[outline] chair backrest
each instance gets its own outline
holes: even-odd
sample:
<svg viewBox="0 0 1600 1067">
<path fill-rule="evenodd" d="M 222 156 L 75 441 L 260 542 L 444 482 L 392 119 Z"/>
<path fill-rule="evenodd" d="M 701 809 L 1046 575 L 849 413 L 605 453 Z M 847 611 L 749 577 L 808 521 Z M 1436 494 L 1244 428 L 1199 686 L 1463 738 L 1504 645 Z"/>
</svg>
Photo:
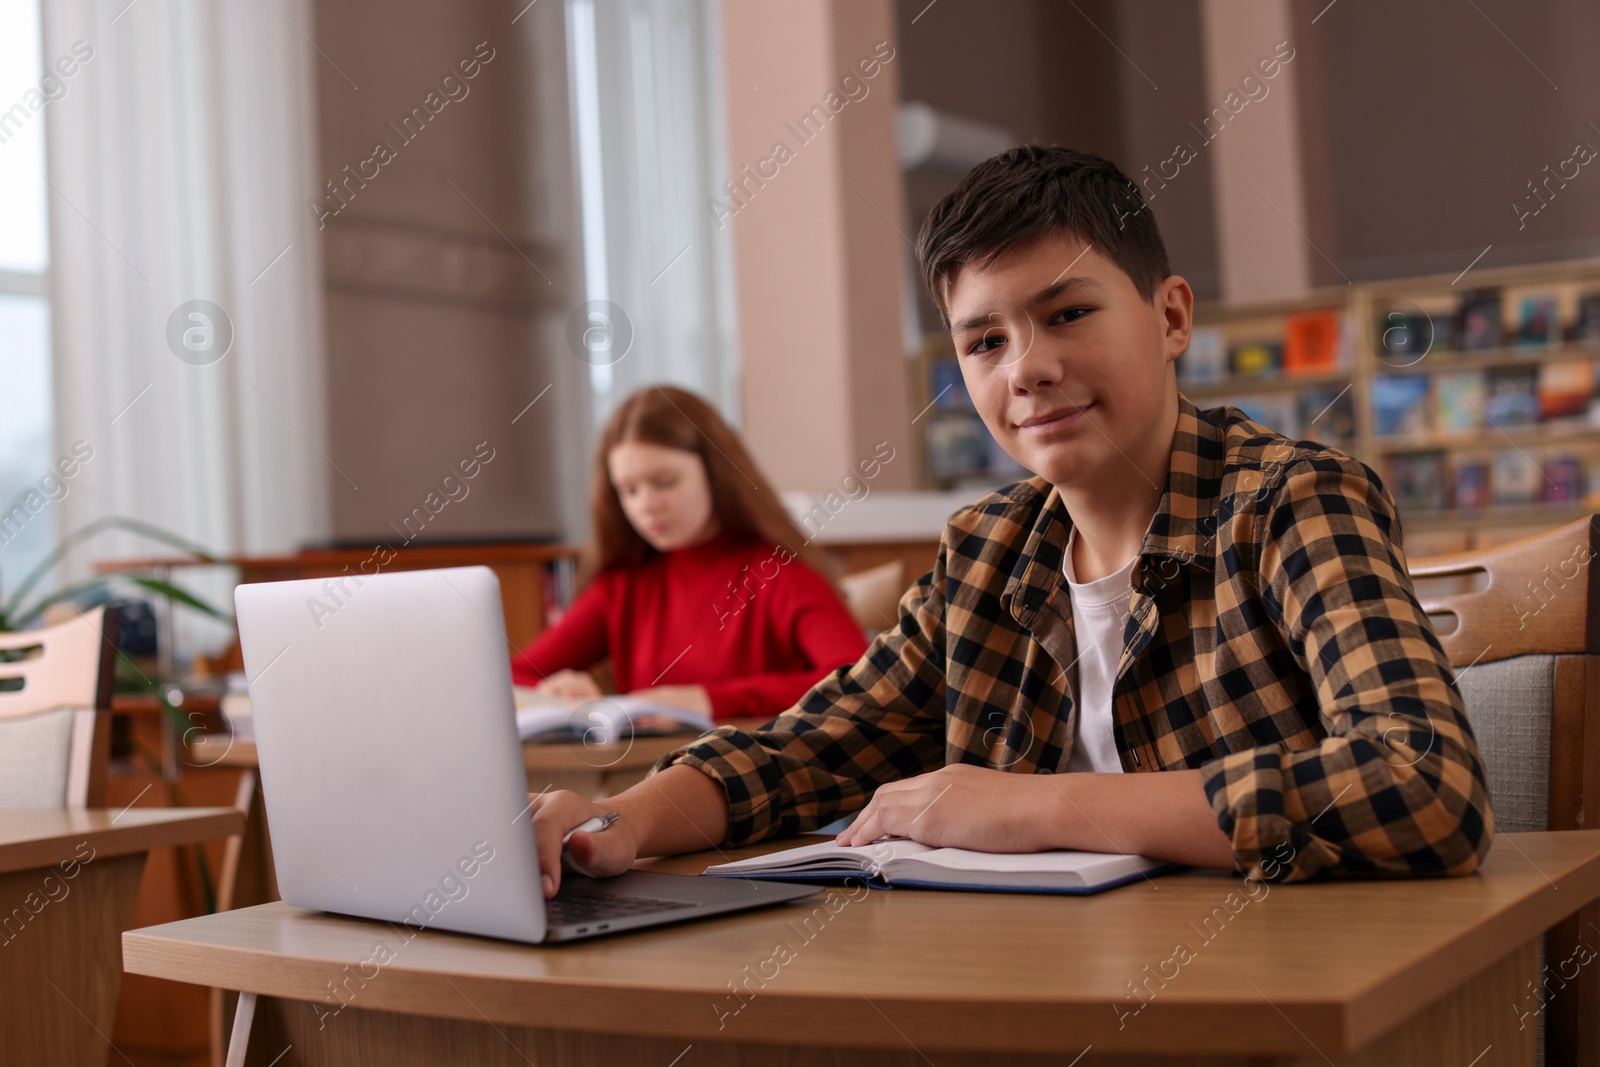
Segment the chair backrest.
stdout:
<svg viewBox="0 0 1600 1067">
<path fill-rule="evenodd" d="M 847 608 L 859 626 L 871 637 L 895 625 L 898 620 L 898 604 L 907 587 L 905 563 L 900 560 L 892 560 L 883 564 L 846 575 L 842 583 Z"/>
<path fill-rule="evenodd" d="M 1485 763 L 1496 832 L 1600 828 L 1600 589 L 1600 516 L 1591 516 L 1535 536 L 1496 547 L 1411 561 L 1409 571 L 1453 668 Z M 1600 1063 L 1600 975 L 1580 971 L 1573 980 L 1553 975 L 1590 944 L 1600 925 L 1600 906 L 1587 905 L 1549 931 L 1544 940 L 1547 980 L 1540 989 L 1540 1062 Z"/>
<path fill-rule="evenodd" d="M 103 807 L 110 745 L 110 714 L 117 617 L 102 606 L 69 622 L 39 630 L 0 634 L 0 810 Z"/>
<path fill-rule="evenodd" d="M 1600 788 L 1585 788 L 1600 779 L 1600 725 L 1590 721 L 1600 708 L 1600 574 L 1591 564 L 1600 552 L 1600 516 L 1595 516 L 1497 547 L 1411 561 L 1409 571 L 1453 667 L 1487 766 L 1497 829 L 1510 832 L 1600 827 Z M 1447 582 L 1455 587 L 1434 591 Z"/>
</svg>

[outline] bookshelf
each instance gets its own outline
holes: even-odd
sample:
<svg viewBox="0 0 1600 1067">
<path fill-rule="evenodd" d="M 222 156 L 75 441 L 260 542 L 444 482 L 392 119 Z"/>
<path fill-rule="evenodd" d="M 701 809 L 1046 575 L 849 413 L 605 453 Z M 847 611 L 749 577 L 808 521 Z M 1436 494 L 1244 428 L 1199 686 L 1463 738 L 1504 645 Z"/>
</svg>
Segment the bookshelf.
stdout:
<svg viewBox="0 0 1600 1067">
<path fill-rule="evenodd" d="M 1196 307 L 1196 341 L 1179 365 L 1179 389 L 1202 407 L 1231 402 L 1274 429 L 1341 448 L 1378 471 L 1400 505 L 1409 556 L 1484 547 L 1573 520 L 1600 507 L 1600 258 L 1392 280 L 1318 290 L 1293 300 L 1245 306 L 1210 304 Z M 1341 324 L 1339 343 L 1317 357 L 1321 365 L 1311 372 L 1289 368 L 1286 337 L 1294 322 L 1316 314 L 1336 316 Z M 1249 342 L 1271 342 L 1283 353 L 1262 375 L 1240 374 L 1231 356 Z M 1332 417 L 1319 407 L 1331 393 L 1343 390 Z"/>
<path fill-rule="evenodd" d="M 1599 258 L 1370 282 L 1318 289 L 1292 299 L 1246 305 L 1200 304 L 1195 309 L 1195 340 L 1179 364 L 1179 389 L 1201 407 L 1233 403 L 1273 429 L 1340 448 L 1377 470 L 1401 507 L 1408 556 L 1485 547 L 1546 529 L 1600 509 L 1600 262 Z M 924 488 L 980 488 L 1026 476 L 993 445 L 959 383 L 948 334 L 928 334 L 922 351 L 912 362 Z M 1321 318 L 1325 333 L 1329 315 L 1338 322 L 1338 341 L 1288 367 L 1290 322 Z M 1518 340 L 1525 298 L 1545 298 L 1545 320 L 1559 327 L 1542 344 Z M 1252 341 L 1280 346 L 1261 374 L 1234 374 L 1229 360 L 1236 347 Z M 1474 301 L 1476 347 L 1463 349 L 1463 295 Z M 1509 387 L 1520 376 L 1523 393 L 1491 394 L 1490 385 Z M 1486 298 L 1499 294 L 1498 319 Z M 1410 396 L 1414 411 L 1394 406 Z"/>
</svg>

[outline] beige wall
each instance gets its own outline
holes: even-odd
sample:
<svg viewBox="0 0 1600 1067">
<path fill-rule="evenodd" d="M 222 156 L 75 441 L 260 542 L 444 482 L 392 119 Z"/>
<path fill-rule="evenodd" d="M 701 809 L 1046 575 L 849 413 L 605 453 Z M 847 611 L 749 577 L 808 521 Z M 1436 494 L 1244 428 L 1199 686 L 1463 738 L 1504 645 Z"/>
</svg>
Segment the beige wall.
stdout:
<svg viewBox="0 0 1600 1067">
<path fill-rule="evenodd" d="M 1537 4 L 1458 5 L 1450 0 L 1413 0 L 1389 5 L 1340 4 L 1311 26 L 1312 14 L 1297 6 L 1297 36 L 1307 53 L 1302 85 L 1318 69 L 1318 92 L 1305 94 L 1301 118 L 1312 204 L 1326 207 L 1328 253 L 1352 279 L 1461 271 L 1490 244 L 1494 245 L 1478 265 L 1487 267 L 1600 254 L 1600 165 L 1586 164 L 1564 190 L 1555 181 L 1549 206 L 1519 227 L 1510 203 L 1531 196 L 1526 186 L 1569 157 L 1580 139 L 1600 150 L 1600 72 L 1593 53 L 1600 36 L 1600 5 L 1590 0 L 1550 0 Z M 1341 281 L 1323 264 L 1317 282 Z"/>
<path fill-rule="evenodd" d="M 566 194 L 530 161 L 539 101 L 527 25 L 512 25 L 513 7 L 496 0 L 451 3 L 326 0 L 317 6 L 322 173 L 342 180 L 384 140 L 396 153 L 364 187 L 352 182 L 349 204 L 324 222 L 329 380 L 330 458 L 342 473 L 333 479 L 334 536 L 345 541 L 395 537 L 394 529 L 479 442 L 489 442 L 495 457 L 469 485 L 466 497 L 448 504 L 425 527 L 430 540 L 559 532 L 553 417 L 560 403 L 548 396 L 513 425 L 517 413 L 562 371 L 544 340 L 573 290 L 563 234 L 536 205 Z M 482 41 L 494 52 L 461 99 L 448 102 L 408 144 L 392 126 L 425 100 L 462 59 L 471 59 Z"/>
<path fill-rule="evenodd" d="M 940 110 L 1007 128 L 1022 142 L 1062 144 L 1108 157 L 1137 181 L 1143 169 L 1169 157 L 1177 140 L 1194 137 L 1186 122 L 1203 115 L 1205 92 L 1197 0 L 1164 0 L 1159 9 L 1094 0 L 1069 5 L 1053 0 L 943 0 L 929 9 L 925 0 L 899 0 L 895 6 L 903 53 L 902 92 L 905 99 L 927 102 Z M 1149 203 L 1162 231 L 1174 270 L 1188 278 L 1201 297 L 1216 295 L 1216 247 L 1210 165 L 1203 160 L 1157 191 Z M 908 176 L 908 232 L 914 233 L 929 209 L 961 177 L 959 173 L 918 172 Z M 919 291 L 924 325 L 931 329 L 939 321 L 930 301 Z"/>
<path fill-rule="evenodd" d="M 731 2 L 723 4 L 723 47 L 732 69 L 727 73 L 729 177 L 773 155 L 780 141 L 794 154 L 764 185 L 747 184 L 748 196 L 733 218 L 745 435 L 757 460 L 780 489 L 818 491 L 832 488 L 886 439 L 898 452 L 874 484 L 885 490 L 914 485 L 907 364 L 901 322 L 906 246 L 902 192 L 893 139 L 893 115 L 898 98 L 899 54 L 863 83 L 868 91 L 801 138 L 792 127 L 882 43 L 893 48 L 895 35 L 890 0 L 821 0 L 815 3 L 778 6 Z"/>
<path fill-rule="evenodd" d="M 1208 105 L 1190 144 L 1205 155 L 1212 176 L 1221 298 L 1233 304 L 1295 297 L 1311 287 L 1311 260 L 1322 256 L 1307 239 L 1306 202 L 1297 110 L 1298 50 L 1294 46 L 1288 0 L 1201 0 L 1201 24 L 1206 73 L 1205 94 Z"/>
</svg>

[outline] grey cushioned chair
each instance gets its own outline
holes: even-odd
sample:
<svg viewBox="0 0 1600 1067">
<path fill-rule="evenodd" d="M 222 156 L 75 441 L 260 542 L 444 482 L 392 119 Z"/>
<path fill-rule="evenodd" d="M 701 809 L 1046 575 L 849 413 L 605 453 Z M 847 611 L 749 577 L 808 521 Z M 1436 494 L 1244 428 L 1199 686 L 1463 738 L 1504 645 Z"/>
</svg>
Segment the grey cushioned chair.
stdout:
<svg viewBox="0 0 1600 1067">
<path fill-rule="evenodd" d="M 1591 516 L 1534 536 L 1496 547 L 1411 561 L 1408 569 L 1454 669 L 1486 767 L 1497 832 L 1600 829 L 1600 627 L 1600 516 Z M 1542 1060 L 1550 1064 L 1600 1064 L 1600 967 L 1577 967 L 1576 978 L 1562 978 L 1559 965 L 1573 959 L 1581 938 L 1588 951 L 1600 951 L 1600 905 L 1590 905 L 1547 932 L 1544 945 L 1546 992 L 1540 1021 L 1543 1027 Z"/>
</svg>

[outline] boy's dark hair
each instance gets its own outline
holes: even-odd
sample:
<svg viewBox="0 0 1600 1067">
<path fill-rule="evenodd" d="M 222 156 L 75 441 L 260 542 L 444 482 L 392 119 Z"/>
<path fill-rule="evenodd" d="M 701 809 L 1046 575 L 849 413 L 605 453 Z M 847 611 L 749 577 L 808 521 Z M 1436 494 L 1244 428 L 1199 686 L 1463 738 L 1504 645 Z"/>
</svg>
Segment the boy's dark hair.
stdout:
<svg viewBox="0 0 1600 1067">
<path fill-rule="evenodd" d="M 980 270 L 1011 249 L 1065 230 L 1080 237 L 1124 271 L 1144 300 L 1152 300 L 1158 285 L 1171 274 L 1166 250 L 1155 220 L 1138 189 L 1112 162 L 1100 156 L 1063 147 L 1028 144 L 1012 148 L 977 165 L 931 210 L 920 231 L 916 247 L 920 271 L 946 326 L 950 325 L 942 289 L 961 267 L 976 262 Z"/>
</svg>

